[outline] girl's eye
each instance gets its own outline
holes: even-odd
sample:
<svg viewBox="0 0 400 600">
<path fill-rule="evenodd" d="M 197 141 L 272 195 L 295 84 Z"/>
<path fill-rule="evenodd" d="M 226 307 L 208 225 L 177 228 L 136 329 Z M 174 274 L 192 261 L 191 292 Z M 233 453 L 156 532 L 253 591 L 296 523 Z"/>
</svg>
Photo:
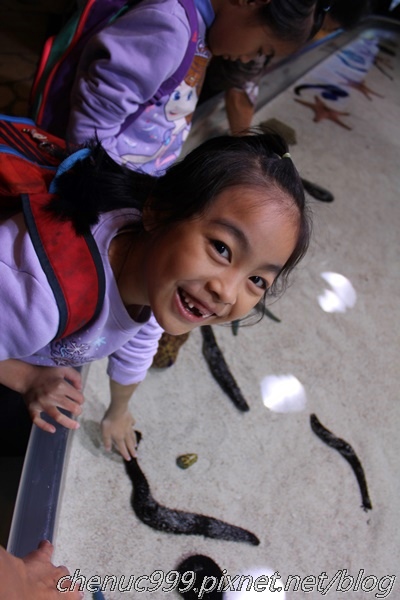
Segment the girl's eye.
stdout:
<svg viewBox="0 0 400 600">
<path fill-rule="evenodd" d="M 217 240 L 213 240 L 212 243 L 214 247 L 219 254 L 225 258 L 229 260 L 230 258 L 230 251 L 229 249 L 224 243 Z"/>
<path fill-rule="evenodd" d="M 268 285 L 266 281 L 262 278 L 258 276 L 252 276 L 254 277 L 250 277 L 250 280 L 258 287 L 264 290 L 268 289 Z"/>
</svg>

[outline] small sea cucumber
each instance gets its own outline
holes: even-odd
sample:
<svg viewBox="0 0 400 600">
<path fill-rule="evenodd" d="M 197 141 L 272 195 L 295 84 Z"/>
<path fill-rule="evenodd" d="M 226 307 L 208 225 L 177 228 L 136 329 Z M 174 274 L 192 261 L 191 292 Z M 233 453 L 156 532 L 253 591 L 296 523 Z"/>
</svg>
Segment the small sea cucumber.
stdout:
<svg viewBox="0 0 400 600">
<path fill-rule="evenodd" d="M 203 338 L 202 352 L 210 369 L 211 373 L 224 392 L 228 395 L 235 405 L 240 411 L 245 412 L 249 410 L 249 406 L 244 397 L 232 374 L 216 341 L 212 328 L 208 324 L 200 327 Z"/>
<path fill-rule="evenodd" d="M 362 464 L 351 446 L 347 442 L 342 439 L 337 437 L 330 431 L 323 426 L 318 419 L 315 414 L 310 414 L 310 424 L 313 431 L 322 441 L 332 448 L 336 449 L 350 464 L 356 477 L 360 489 L 362 501 L 362 508 L 366 511 L 372 509 L 372 504 L 369 496 L 367 484 Z"/>
<path fill-rule="evenodd" d="M 306 192 L 308 192 L 311 196 L 317 200 L 324 202 L 333 202 L 334 198 L 333 194 L 328 190 L 319 185 L 302 178 L 303 186 Z"/>
<path fill-rule="evenodd" d="M 282 321 L 268 309 L 263 302 L 259 302 L 254 308 L 255 313 L 261 314 L 260 320 L 265 316 L 278 323 Z M 235 320 L 231 322 L 231 327 L 233 335 L 237 337 L 241 323 L 241 319 Z"/>
<path fill-rule="evenodd" d="M 259 545 L 259 540 L 253 533 L 241 528 L 211 517 L 168 508 L 159 504 L 152 496 L 148 482 L 135 457 L 128 461 L 124 461 L 127 473 L 133 485 L 133 491 L 131 501 L 132 507 L 136 515 L 142 522 L 156 530 L 177 534 L 196 535 L 202 535 L 209 538 L 230 541 L 244 542 L 254 545 Z M 136 432 L 138 443 L 142 434 Z"/>
</svg>

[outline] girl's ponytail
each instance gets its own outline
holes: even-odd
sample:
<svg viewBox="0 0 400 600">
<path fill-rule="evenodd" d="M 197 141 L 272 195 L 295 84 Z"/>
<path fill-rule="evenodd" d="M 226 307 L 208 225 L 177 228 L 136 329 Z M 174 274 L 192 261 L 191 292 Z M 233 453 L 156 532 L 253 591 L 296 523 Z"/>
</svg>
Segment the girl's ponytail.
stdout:
<svg viewBox="0 0 400 600">
<path fill-rule="evenodd" d="M 144 173 L 133 171 L 114 162 L 103 149 L 99 143 L 94 142 L 88 145 L 91 150 L 91 154 L 82 160 L 76 161 L 71 169 L 60 175 L 57 181 L 57 194 L 47 208 L 61 220 L 71 220 L 78 234 L 84 234 L 89 231 L 90 227 L 97 223 L 101 214 L 119 208 L 136 208 L 141 211 L 145 201 L 154 185 L 155 178 Z"/>
</svg>

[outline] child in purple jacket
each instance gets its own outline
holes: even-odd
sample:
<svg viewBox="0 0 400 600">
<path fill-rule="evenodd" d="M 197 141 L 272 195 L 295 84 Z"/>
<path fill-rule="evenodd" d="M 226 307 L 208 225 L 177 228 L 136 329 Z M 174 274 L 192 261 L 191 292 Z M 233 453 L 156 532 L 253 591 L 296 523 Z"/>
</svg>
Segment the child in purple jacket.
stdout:
<svg viewBox="0 0 400 600">
<path fill-rule="evenodd" d="M 174 335 L 184 334 L 201 325 L 215 325 L 242 318 L 267 296 L 275 294 L 284 287 L 287 276 L 306 251 L 309 239 L 309 222 L 301 180 L 280 137 L 261 134 L 234 138 L 227 136 L 210 140 L 171 167 L 160 178 L 128 169 L 113 162 L 100 145 L 94 146 L 89 156 L 79 161 L 57 179 L 57 195 L 50 208 L 60 219 L 70 220 L 79 234 L 91 231 L 103 259 L 106 291 L 100 315 L 86 326 L 62 339 L 54 341 L 59 322 L 58 306 L 27 231 L 22 215 L 18 214 L 0 223 L 0 383 L 22 394 L 34 423 L 46 431 L 54 432 L 55 427 L 41 417 L 44 411 L 65 427 L 75 429 L 79 423 L 60 412 L 60 408 L 70 411 L 74 417 L 80 414 L 83 397 L 80 374 L 72 368 L 108 356 L 108 372 L 111 382 L 111 402 L 102 422 L 103 439 L 107 450 L 114 444 L 126 460 L 135 454 L 134 420 L 128 409 L 129 399 L 150 366 L 162 330 Z"/>
<path fill-rule="evenodd" d="M 176 72 L 183 59 L 190 40 L 191 32 L 186 12 L 179 0 L 142 0 L 96 35 L 87 43 L 79 63 L 70 102 L 71 108 L 67 134 L 69 140 L 76 143 L 84 143 L 96 135 L 109 155 L 118 162 L 154 175 L 176 160 L 189 133 L 192 114 L 197 103 L 208 62 L 212 55 L 247 62 L 261 55 L 287 56 L 297 50 L 308 38 L 315 19 L 319 19 L 316 0 L 194 0 L 198 18 L 198 38 L 193 62 L 183 80 L 171 94 L 150 105 L 133 122 L 131 117 L 151 99 L 166 79 Z"/>
</svg>

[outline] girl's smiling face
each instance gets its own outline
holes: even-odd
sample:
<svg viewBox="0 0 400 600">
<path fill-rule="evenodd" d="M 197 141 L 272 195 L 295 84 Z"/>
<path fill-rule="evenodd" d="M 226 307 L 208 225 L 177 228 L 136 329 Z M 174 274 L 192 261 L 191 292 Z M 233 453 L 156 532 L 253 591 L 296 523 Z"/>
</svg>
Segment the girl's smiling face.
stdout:
<svg viewBox="0 0 400 600">
<path fill-rule="evenodd" d="M 291 255 L 297 242 L 299 223 L 299 213 L 291 198 L 276 187 L 267 196 L 264 190 L 240 186 L 224 189 L 201 216 L 163 227 L 155 227 L 147 223 L 148 239 L 145 250 L 142 276 L 146 298 L 145 303 L 150 305 L 158 322 L 164 330 L 173 335 L 183 334 L 202 324 L 220 324 L 244 317 L 261 299 Z"/>
</svg>

